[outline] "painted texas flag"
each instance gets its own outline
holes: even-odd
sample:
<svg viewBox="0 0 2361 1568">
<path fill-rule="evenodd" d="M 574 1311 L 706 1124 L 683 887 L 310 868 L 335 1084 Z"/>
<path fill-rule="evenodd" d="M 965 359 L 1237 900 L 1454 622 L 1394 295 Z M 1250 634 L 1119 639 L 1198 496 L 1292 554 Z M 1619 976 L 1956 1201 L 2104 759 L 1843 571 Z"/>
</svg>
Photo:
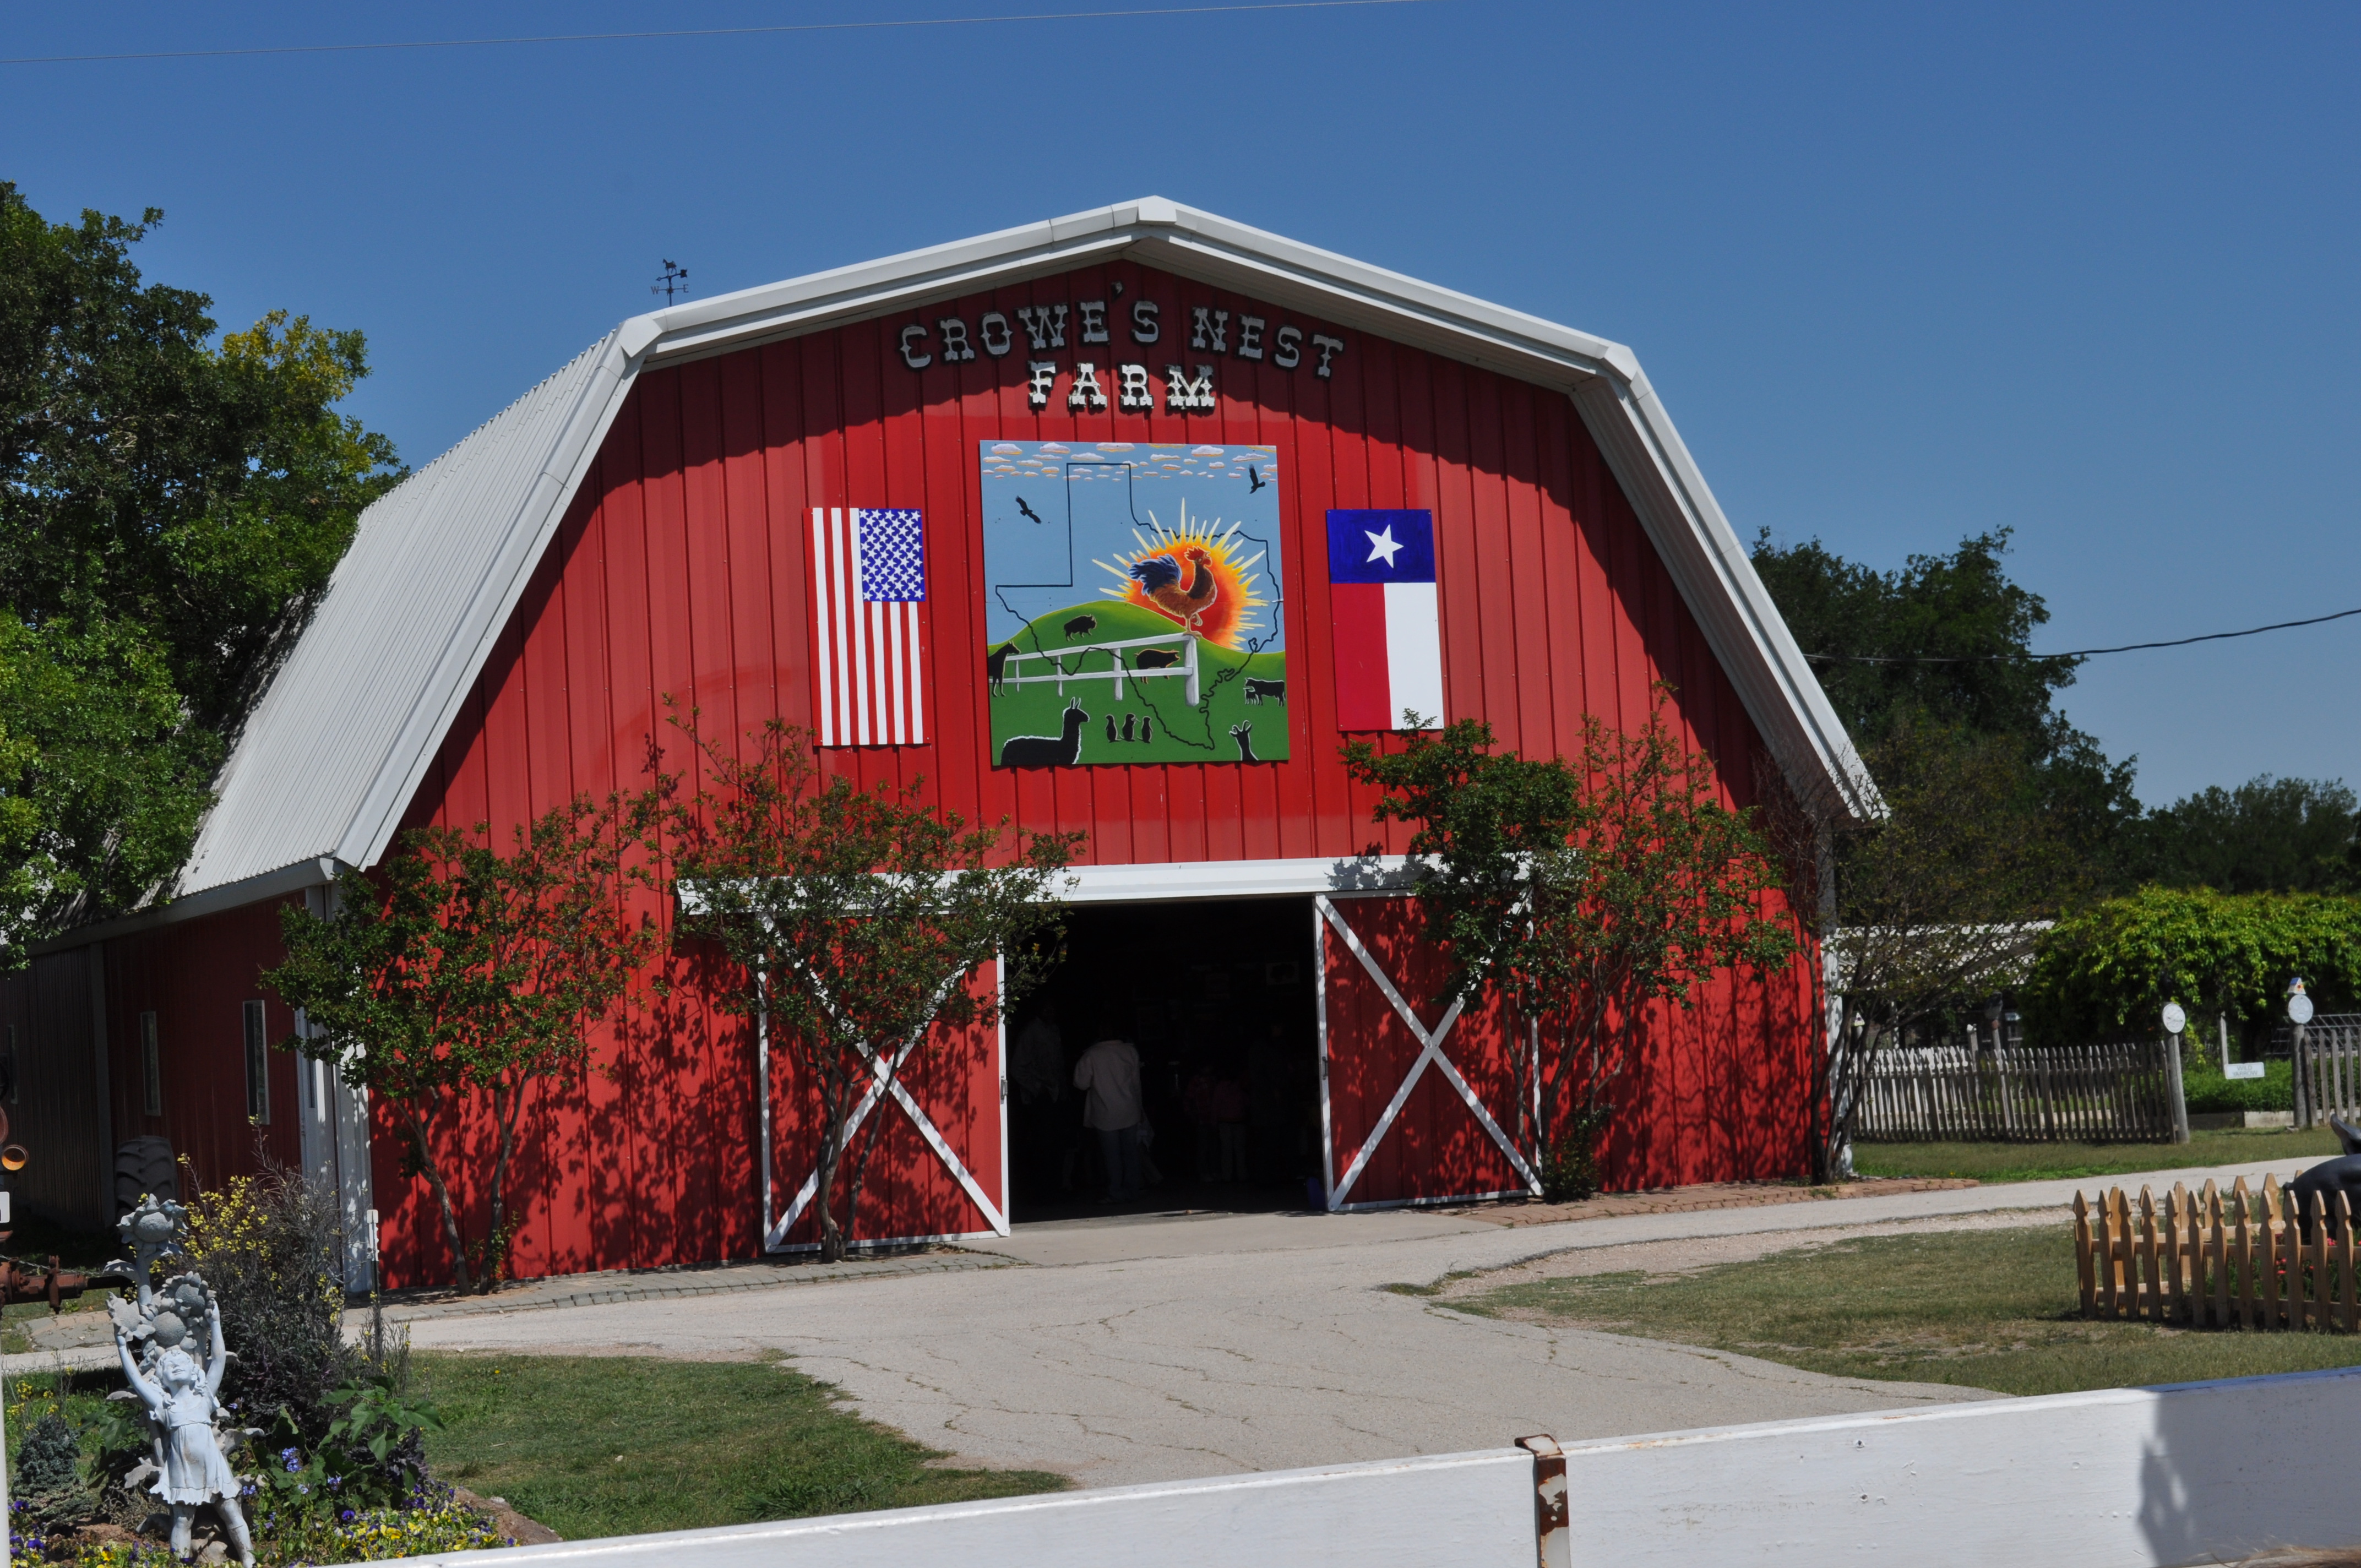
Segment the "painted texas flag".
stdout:
<svg viewBox="0 0 2361 1568">
<path fill-rule="evenodd" d="M 1337 510 L 1327 512 L 1329 573 L 1339 728 L 1345 730 L 1391 729 L 1400 727 L 1404 708 L 1415 709 L 1433 728 L 1441 726 L 1444 703 L 1433 523 L 1430 510 Z"/>
</svg>

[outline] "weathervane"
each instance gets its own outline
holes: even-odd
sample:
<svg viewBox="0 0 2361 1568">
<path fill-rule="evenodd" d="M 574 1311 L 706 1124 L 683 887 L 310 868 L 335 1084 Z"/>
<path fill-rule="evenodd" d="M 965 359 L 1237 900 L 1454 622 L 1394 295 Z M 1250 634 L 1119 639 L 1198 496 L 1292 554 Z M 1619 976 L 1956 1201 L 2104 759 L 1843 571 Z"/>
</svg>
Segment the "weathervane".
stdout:
<svg viewBox="0 0 2361 1568">
<path fill-rule="evenodd" d="M 663 293 L 669 306 L 677 295 L 684 295 L 688 291 L 686 280 L 688 275 L 687 269 L 680 267 L 669 258 L 663 260 L 664 270 L 657 282 L 651 287 L 651 293 Z"/>
</svg>

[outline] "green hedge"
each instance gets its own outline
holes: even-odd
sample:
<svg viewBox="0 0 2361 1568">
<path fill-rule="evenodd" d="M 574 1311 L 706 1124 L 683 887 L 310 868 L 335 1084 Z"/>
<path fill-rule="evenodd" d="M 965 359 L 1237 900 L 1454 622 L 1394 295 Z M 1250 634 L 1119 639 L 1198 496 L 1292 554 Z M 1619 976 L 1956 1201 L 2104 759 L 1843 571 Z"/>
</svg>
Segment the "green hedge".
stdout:
<svg viewBox="0 0 2361 1568">
<path fill-rule="evenodd" d="M 2187 1110 L 2192 1113 L 2293 1110 L 2293 1087 L 2290 1063 L 2283 1061 L 2267 1061 L 2265 1076 L 2258 1080 L 2228 1080 L 2217 1072 L 2184 1072 L 2184 1090 Z"/>
<path fill-rule="evenodd" d="M 2061 920 L 2039 938 L 2030 977 L 2020 993 L 2028 1030 L 2037 1043 L 2154 1036 L 2163 1005 L 2178 1001 L 2209 1040 L 2213 1015 L 2226 1013 L 2234 1029 L 2263 1028 L 2282 1012 L 2289 976 L 2306 976 L 2317 1012 L 2339 1014 L 2361 1005 L 2361 899 L 2312 894 L 2224 894 L 2202 889 L 2148 888 L 2104 902 Z"/>
</svg>

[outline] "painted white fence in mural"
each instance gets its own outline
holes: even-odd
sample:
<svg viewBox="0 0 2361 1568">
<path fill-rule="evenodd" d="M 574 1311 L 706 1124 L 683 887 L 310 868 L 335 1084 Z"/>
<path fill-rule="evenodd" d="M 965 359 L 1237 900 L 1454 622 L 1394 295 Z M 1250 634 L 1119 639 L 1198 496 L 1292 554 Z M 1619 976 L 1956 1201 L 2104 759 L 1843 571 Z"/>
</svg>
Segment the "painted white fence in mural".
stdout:
<svg viewBox="0 0 2361 1568">
<path fill-rule="evenodd" d="M 994 685 L 1016 685 L 1050 684 L 1062 696 L 1069 682 L 1112 681 L 1112 700 L 1122 701 L 1125 683 L 1175 677 L 1185 681 L 1185 701 L 1192 706 L 1199 701 L 1201 678 L 1196 638 L 1177 633 L 1091 643 L 1048 651 L 1011 651 L 1003 657 L 1003 673 Z M 1174 653 L 1173 662 L 1148 667 L 1126 667 L 1121 650 L 1154 648 Z M 1082 668 L 1085 655 L 1102 652 L 1108 652 L 1112 665 L 1102 670 Z M 1038 674 L 1023 673 L 1030 663 L 1047 663 L 1049 670 Z M 1174 649 L 1176 636 L 1181 645 Z"/>
<path fill-rule="evenodd" d="M 2011 1044 L 1982 1050 L 1963 1043 L 1883 1047 L 1865 1071 L 1854 1135 L 1861 1141 L 1926 1140 L 2104 1141 L 2166 1141 L 2174 1137 L 2176 1106 L 2169 1044 L 2161 1039 L 2099 1045 L 2029 1047 Z"/>
<path fill-rule="evenodd" d="M 2347 1453 L 2361 1393 L 2361 1368 L 2325 1373 L 2013 1399 L 1572 1443 L 1561 1454 L 1521 1448 L 432 1557 L 452 1568 L 496 1568 L 504 1562 L 608 1568 L 691 1563 L 714 1568 L 907 1568 L 914 1563 L 987 1568 L 1192 1568 L 1232 1563 L 1268 1568 L 1689 1568 L 1736 1561 L 1766 1568 L 1824 1568 L 1830 1563 L 1886 1563 L 1915 1568 L 2166 1568 L 2234 1561 L 2272 1547 L 2361 1544 L 2361 1511 L 2351 1500 Z"/>
</svg>

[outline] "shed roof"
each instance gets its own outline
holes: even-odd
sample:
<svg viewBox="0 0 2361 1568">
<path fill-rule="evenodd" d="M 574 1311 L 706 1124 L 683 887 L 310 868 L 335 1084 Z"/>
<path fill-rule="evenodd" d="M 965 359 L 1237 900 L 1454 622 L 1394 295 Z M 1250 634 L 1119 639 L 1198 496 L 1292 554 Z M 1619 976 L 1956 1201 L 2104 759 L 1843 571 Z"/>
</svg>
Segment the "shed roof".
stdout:
<svg viewBox="0 0 2361 1568">
<path fill-rule="evenodd" d="M 1617 344 L 1153 197 L 634 316 L 368 509 L 318 609 L 246 726 L 217 782 L 217 797 L 174 891 L 181 915 L 277 894 L 321 879 L 324 861 L 367 867 L 379 858 L 641 370 L 899 312 L 916 304 L 1120 257 L 1239 291 L 1569 393 L 1768 746 L 1792 779 L 1865 817 L 1882 808 L 1855 751 L 1631 351 Z"/>
</svg>

